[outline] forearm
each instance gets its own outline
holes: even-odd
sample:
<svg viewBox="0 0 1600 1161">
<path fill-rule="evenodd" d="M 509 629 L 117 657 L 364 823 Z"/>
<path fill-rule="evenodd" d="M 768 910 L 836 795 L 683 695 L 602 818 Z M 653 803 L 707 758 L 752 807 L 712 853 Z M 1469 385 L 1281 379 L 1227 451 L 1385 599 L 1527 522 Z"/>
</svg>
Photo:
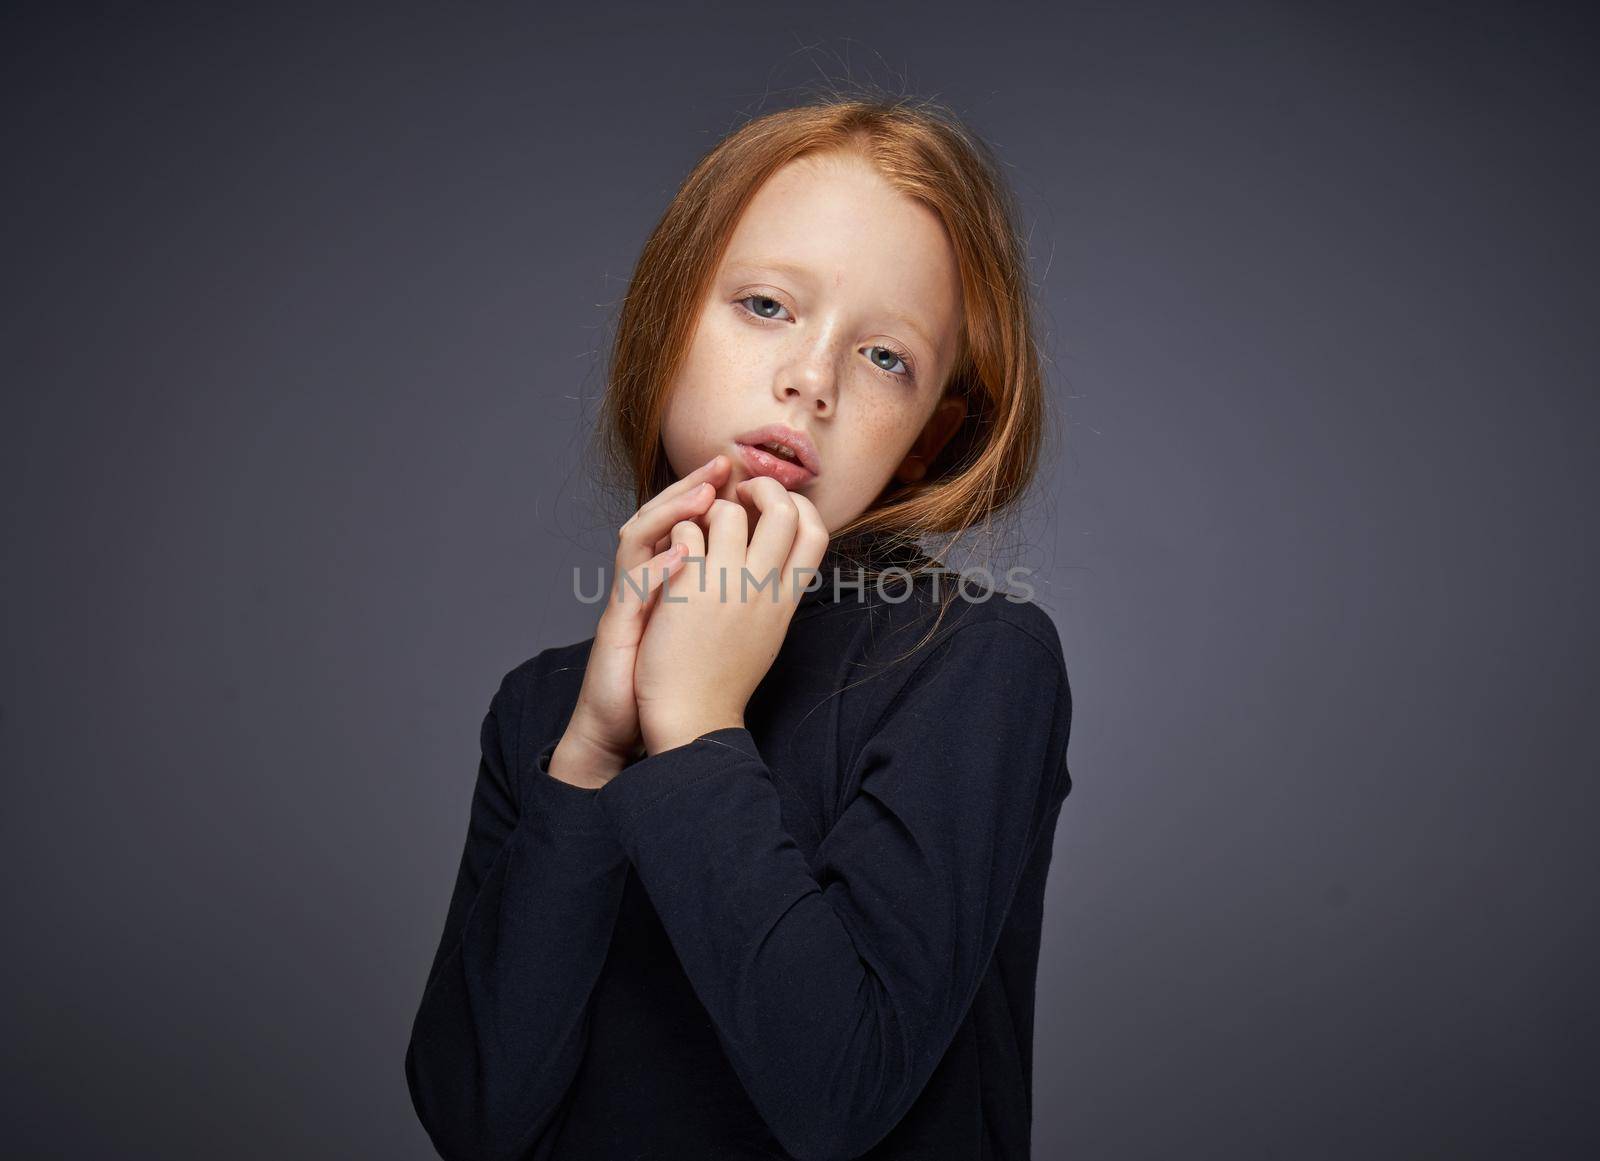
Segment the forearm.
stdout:
<svg viewBox="0 0 1600 1161">
<path fill-rule="evenodd" d="M 913 1098 L 926 1071 L 910 1047 L 927 1043 L 926 1013 L 937 1006 L 945 980 L 933 973 L 915 981 L 902 969 L 888 981 L 877 972 L 903 966 L 883 964 L 852 938 L 851 926 L 835 907 L 848 904 L 847 892 L 828 897 L 782 828 L 778 799 L 757 766 L 707 742 L 659 759 L 683 764 L 649 771 L 666 776 L 657 787 L 633 780 L 628 800 L 612 799 L 619 834 L 698 993 L 723 1035 L 731 1062 L 778 1139 L 796 1156 L 817 1157 L 839 1148 L 863 1148 L 895 1122 Z M 932 946 L 949 946 L 953 940 L 942 933 L 931 938 Z"/>
<path fill-rule="evenodd" d="M 543 774 L 544 782 L 530 784 L 531 802 L 475 885 L 458 891 L 444 949 L 416 1014 L 405 1069 L 417 1113 L 445 1157 L 543 1155 L 546 1134 L 562 1105 L 585 1049 L 589 1000 L 609 948 L 627 872 L 627 858 L 589 808 L 586 791 Z M 487 828 L 490 816 L 480 811 L 477 825 Z"/>
</svg>

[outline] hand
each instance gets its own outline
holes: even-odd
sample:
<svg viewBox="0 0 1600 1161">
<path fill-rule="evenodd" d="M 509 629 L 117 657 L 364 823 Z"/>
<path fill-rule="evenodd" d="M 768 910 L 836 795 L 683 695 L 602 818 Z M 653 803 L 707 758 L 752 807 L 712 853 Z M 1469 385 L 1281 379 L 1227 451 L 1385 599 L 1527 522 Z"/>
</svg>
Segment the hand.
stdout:
<svg viewBox="0 0 1600 1161">
<path fill-rule="evenodd" d="M 741 500 L 753 501 L 760 513 L 753 536 L 747 536 L 748 516 L 742 503 L 718 499 L 711 504 L 702 524 L 687 518 L 672 526 L 670 541 L 687 549 L 687 556 L 705 558 L 676 573 L 654 605 L 638 647 L 634 679 L 643 742 L 648 755 L 685 743 L 713 729 L 743 725 L 744 708 L 781 648 L 806 579 L 822 560 L 830 536 L 813 503 L 769 477 L 757 476 L 741 482 L 735 489 Z"/>
<path fill-rule="evenodd" d="M 729 457 L 719 455 L 648 500 L 619 530 L 611 591 L 596 632 L 579 697 L 566 730 L 550 762 L 550 774 L 576 785 L 594 788 L 612 778 L 643 745 L 635 693 L 635 654 L 665 576 L 681 573 L 685 550 L 669 543 L 672 526 L 704 516 L 732 469 Z"/>
</svg>

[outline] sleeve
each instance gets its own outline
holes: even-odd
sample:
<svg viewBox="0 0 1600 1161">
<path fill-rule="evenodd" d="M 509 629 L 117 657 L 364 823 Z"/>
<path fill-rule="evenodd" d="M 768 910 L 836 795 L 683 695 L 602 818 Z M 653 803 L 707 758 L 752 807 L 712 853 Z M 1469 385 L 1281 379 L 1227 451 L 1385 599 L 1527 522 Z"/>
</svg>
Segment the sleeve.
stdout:
<svg viewBox="0 0 1600 1161">
<path fill-rule="evenodd" d="M 770 773 L 745 728 L 723 728 L 639 761 L 597 792 L 744 1087 L 780 1143 L 801 1161 L 857 1156 L 888 1134 L 917 1098 L 953 1039 L 988 966 L 1031 850 L 1067 791 L 1065 756 L 1071 697 L 1059 650 L 1010 622 L 992 620 L 963 627 L 935 646 L 876 725 L 853 764 L 860 788 L 817 850 L 814 870 L 784 828 Z"/>
<path fill-rule="evenodd" d="M 529 735 L 538 768 L 525 782 L 526 801 L 519 801 L 516 760 L 523 713 L 509 673 L 492 699 L 481 728 L 481 751 L 464 849 L 444 928 L 414 1021 L 405 1058 L 405 1072 L 414 1108 L 440 1155 L 446 1159 L 548 1157 L 567 1092 L 586 1048 L 589 999 L 609 948 L 629 864 L 595 804 L 594 793 L 550 776 L 547 763 L 565 727 L 550 727 L 553 736 Z"/>
</svg>

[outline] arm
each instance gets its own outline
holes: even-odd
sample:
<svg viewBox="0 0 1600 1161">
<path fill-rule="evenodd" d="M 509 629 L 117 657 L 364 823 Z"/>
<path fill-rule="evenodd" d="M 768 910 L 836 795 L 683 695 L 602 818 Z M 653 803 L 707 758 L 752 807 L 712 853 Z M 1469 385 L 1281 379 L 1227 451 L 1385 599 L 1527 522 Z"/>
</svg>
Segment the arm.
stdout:
<svg viewBox="0 0 1600 1161">
<path fill-rule="evenodd" d="M 1009 622 L 986 621 L 962 628 L 930 652 L 858 755 L 859 790 L 817 851 L 815 873 L 782 825 L 779 800 L 748 730 L 728 726 L 641 760 L 596 794 L 632 860 L 739 1077 L 780 1143 L 801 1160 L 857 1156 L 885 1136 L 913 1104 L 952 1041 L 991 958 L 1027 857 L 1066 793 L 1065 754 L 1072 702 L 1058 650 Z"/>
<path fill-rule="evenodd" d="M 414 1108 L 441 1156 L 448 1159 L 546 1157 L 554 1125 L 587 1043 L 588 1001 L 609 947 L 628 865 L 593 801 L 595 793 L 550 776 L 547 763 L 561 735 L 528 734 L 539 769 L 526 779 L 527 801 L 519 801 L 516 755 L 523 717 L 519 684 L 507 676 L 492 700 L 481 729 L 481 752 L 466 842 L 443 933 L 413 1026 L 404 1065 Z"/>
</svg>

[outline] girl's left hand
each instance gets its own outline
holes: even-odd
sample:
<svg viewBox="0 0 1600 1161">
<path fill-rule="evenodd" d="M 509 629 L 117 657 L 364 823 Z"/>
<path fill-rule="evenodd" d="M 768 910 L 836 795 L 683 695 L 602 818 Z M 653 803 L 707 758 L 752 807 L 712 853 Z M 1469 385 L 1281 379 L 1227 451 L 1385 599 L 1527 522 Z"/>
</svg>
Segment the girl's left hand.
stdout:
<svg viewBox="0 0 1600 1161">
<path fill-rule="evenodd" d="M 700 522 L 685 519 L 672 526 L 671 541 L 686 546 L 688 559 L 658 596 L 638 646 L 634 675 L 641 734 L 648 755 L 686 743 L 713 729 L 742 726 L 747 702 L 779 653 L 801 594 L 826 551 L 830 535 L 811 501 L 769 477 L 759 476 L 741 482 L 736 489 L 741 499 L 752 500 L 760 512 L 753 537 L 748 533 L 748 516 L 742 503 L 715 499 Z"/>
</svg>

